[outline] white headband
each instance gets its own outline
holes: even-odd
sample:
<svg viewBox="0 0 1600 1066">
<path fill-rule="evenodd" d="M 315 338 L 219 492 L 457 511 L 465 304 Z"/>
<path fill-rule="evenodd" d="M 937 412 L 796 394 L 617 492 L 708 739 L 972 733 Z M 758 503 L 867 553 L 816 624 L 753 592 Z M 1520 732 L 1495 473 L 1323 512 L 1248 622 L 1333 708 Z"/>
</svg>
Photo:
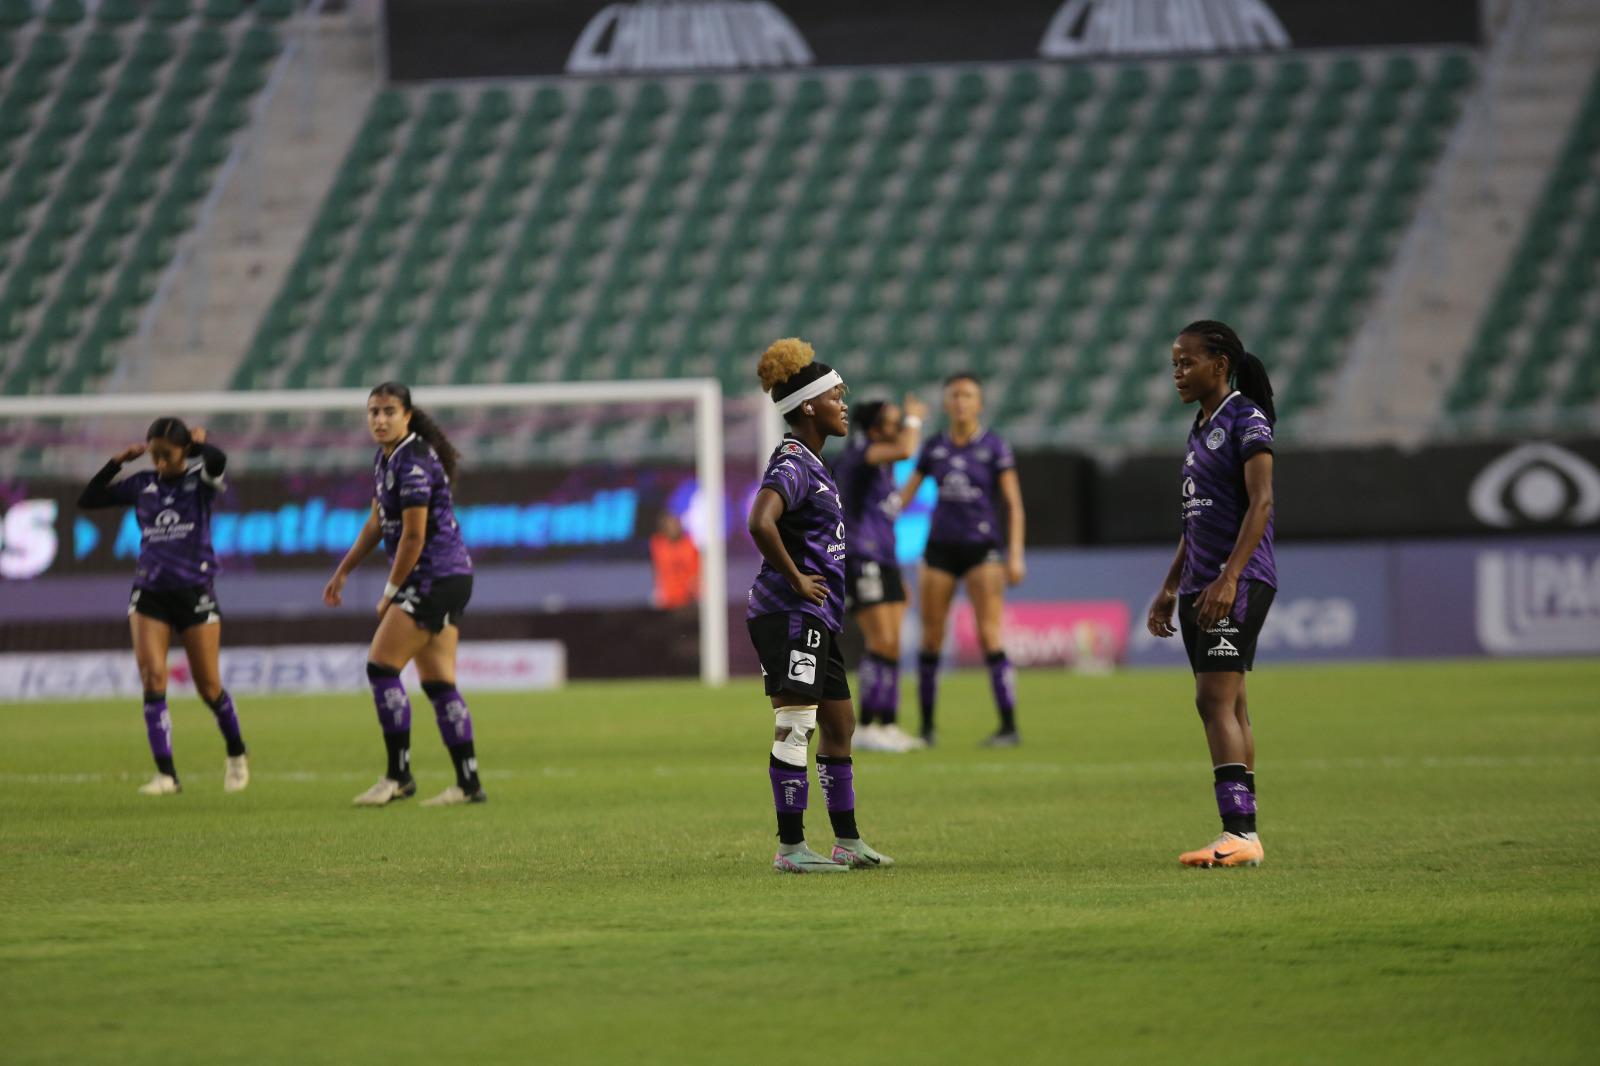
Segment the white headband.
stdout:
<svg viewBox="0 0 1600 1066">
<path fill-rule="evenodd" d="M 815 398 L 842 384 L 842 380 L 837 371 L 832 371 L 794 393 L 780 399 L 775 398 L 774 403 L 780 414 L 788 414 L 805 402 Z"/>
</svg>

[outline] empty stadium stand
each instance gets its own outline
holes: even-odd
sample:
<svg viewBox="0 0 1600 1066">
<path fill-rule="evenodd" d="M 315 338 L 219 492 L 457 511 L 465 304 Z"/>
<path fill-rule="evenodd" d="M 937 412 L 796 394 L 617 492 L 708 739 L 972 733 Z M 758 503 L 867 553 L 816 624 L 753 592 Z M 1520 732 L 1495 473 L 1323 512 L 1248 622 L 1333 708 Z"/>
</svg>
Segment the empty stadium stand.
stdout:
<svg viewBox="0 0 1600 1066">
<path fill-rule="evenodd" d="M 1177 403 L 1163 373 L 1171 333 L 1193 316 L 1228 317 L 1273 366 L 1285 410 L 1316 405 L 1406 224 L 1475 72 L 1470 54 L 1423 52 L 1285 58 L 1007 67 L 389 90 L 378 96 L 285 283 L 233 378 L 234 387 L 352 385 L 386 375 L 437 383 L 712 374 L 740 393 L 750 391 L 750 355 L 772 336 L 802 333 L 856 382 L 900 389 L 961 366 L 986 375 L 997 417 L 1020 442 L 1060 442 L 1167 420 Z"/>
<path fill-rule="evenodd" d="M 242 125 L 280 47 L 278 24 L 294 13 L 293 0 L 259 0 L 247 15 L 240 0 L 151 0 L 102 0 L 90 16 L 81 0 L 52 0 L 38 15 L 25 0 L 0 0 L 0 390 L 8 394 L 91 392 L 115 366 L 120 345 L 131 335 L 159 277 Z"/>
</svg>

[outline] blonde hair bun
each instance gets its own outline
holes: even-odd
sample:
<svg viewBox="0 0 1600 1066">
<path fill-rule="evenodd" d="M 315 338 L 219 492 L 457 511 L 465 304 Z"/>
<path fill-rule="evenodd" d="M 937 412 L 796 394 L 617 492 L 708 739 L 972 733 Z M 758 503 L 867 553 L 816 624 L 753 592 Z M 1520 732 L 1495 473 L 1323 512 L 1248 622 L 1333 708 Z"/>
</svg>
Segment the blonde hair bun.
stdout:
<svg viewBox="0 0 1600 1066">
<path fill-rule="evenodd" d="M 763 354 L 758 365 L 757 373 L 764 392 L 769 392 L 815 360 L 815 352 L 810 344 L 798 338 L 783 338 L 772 343 Z"/>
</svg>

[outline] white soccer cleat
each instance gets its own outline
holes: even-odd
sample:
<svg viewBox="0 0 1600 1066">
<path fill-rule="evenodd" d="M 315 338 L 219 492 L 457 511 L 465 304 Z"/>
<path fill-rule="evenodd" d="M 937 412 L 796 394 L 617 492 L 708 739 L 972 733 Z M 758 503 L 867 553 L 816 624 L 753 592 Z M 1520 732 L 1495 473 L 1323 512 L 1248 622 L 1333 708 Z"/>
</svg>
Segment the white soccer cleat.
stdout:
<svg viewBox="0 0 1600 1066">
<path fill-rule="evenodd" d="M 230 793 L 240 792 L 246 788 L 249 782 L 250 776 L 247 755 L 243 755 L 235 757 L 227 757 L 225 763 L 224 791 Z"/>
<path fill-rule="evenodd" d="M 353 799 L 353 806 L 382 807 L 394 801 L 408 798 L 416 793 L 415 780 L 409 777 L 403 781 L 397 781 L 387 777 L 381 779 L 373 786 Z"/>
<path fill-rule="evenodd" d="M 477 791 L 469 793 L 456 785 L 451 785 L 438 795 L 422 802 L 420 805 L 426 807 L 443 807 L 468 804 L 483 803 L 487 801 L 486 793 L 480 787 Z"/>
<path fill-rule="evenodd" d="M 892 752 L 897 751 L 886 735 L 884 727 L 874 723 L 863 727 L 856 733 L 852 740 L 853 749 L 865 752 Z"/>
<path fill-rule="evenodd" d="M 888 743 L 893 745 L 893 750 L 899 753 L 926 750 L 927 744 L 923 739 L 906 733 L 896 724 L 882 726 L 882 735 Z"/>
<path fill-rule="evenodd" d="M 175 777 L 166 774 L 156 773 L 151 780 L 138 789 L 139 794 L 149 796 L 175 795 L 181 792 L 181 785 Z"/>
<path fill-rule="evenodd" d="M 772 862 L 773 868 L 776 872 L 797 874 L 849 872 L 850 866 L 815 852 L 802 842 L 796 850 L 776 853 Z"/>
<path fill-rule="evenodd" d="M 832 861 L 854 868 L 881 868 L 894 866 L 894 859 L 877 852 L 862 840 L 858 839 L 853 841 L 837 840 L 832 850 Z"/>
</svg>

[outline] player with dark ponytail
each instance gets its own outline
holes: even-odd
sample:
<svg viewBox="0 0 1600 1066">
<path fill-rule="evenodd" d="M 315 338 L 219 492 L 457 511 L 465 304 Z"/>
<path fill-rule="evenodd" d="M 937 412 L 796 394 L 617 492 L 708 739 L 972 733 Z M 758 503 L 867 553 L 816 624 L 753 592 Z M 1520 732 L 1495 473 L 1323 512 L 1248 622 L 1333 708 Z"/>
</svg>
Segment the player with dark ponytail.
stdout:
<svg viewBox="0 0 1600 1066">
<path fill-rule="evenodd" d="M 111 459 L 94 477 L 77 500 L 82 509 L 132 506 L 142 534 L 134 587 L 128 611 L 133 644 L 144 691 L 144 716 L 157 774 L 138 791 L 153 797 L 181 792 L 172 751 L 172 728 L 167 702 L 167 658 L 174 633 L 183 644 L 197 692 L 215 716 L 226 745 L 224 791 L 244 790 L 250 780 L 247 756 L 234 703 L 222 684 L 219 661 L 221 616 L 213 591 L 217 564 L 210 536 L 212 504 L 224 487 L 225 453 L 209 442 L 204 427 L 189 428 L 177 417 L 161 417 L 149 426 L 145 443 L 130 445 Z M 155 468 L 113 482 L 123 465 L 148 452 Z"/>
<path fill-rule="evenodd" d="M 748 594 L 747 626 L 761 665 L 776 724 L 769 765 L 780 842 L 772 863 L 775 870 L 787 873 L 834 872 L 891 865 L 893 861 L 865 844 L 856 826 L 852 752 L 855 715 L 839 641 L 843 626 L 846 546 L 843 501 L 821 454 L 827 438 L 849 433 L 845 387 L 838 373 L 815 360 L 812 346 L 795 337 L 775 341 L 759 359 L 758 379 L 791 429 L 770 458 L 748 518 L 748 530 L 764 561 Z M 803 822 L 808 796 L 808 741 L 818 731 L 817 772 L 837 843 L 826 857 L 806 845 Z"/>
<path fill-rule="evenodd" d="M 391 570 L 377 609 L 380 624 L 371 644 L 367 672 L 386 745 L 388 762 L 384 778 L 353 801 L 359 806 L 380 806 L 414 795 L 417 787 L 409 767 L 411 707 L 400 674 L 414 659 L 424 689 L 434 707 L 438 728 L 454 765 L 457 783 L 424 804 L 437 807 L 486 801 L 479 779 L 470 713 L 455 683 L 459 623 L 472 592 L 472 565 L 454 514 L 451 487 L 460 455 L 431 417 L 414 406 L 407 386 L 386 381 L 370 391 L 367 408 L 368 429 L 379 446 L 373 468 L 375 498 L 369 519 L 323 592 L 326 606 L 340 607 L 346 578 L 383 541 Z"/>
<path fill-rule="evenodd" d="M 1272 388 L 1262 361 L 1247 351 L 1231 327 L 1206 319 L 1187 326 L 1172 345 L 1172 370 L 1179 397 L 1200 407 L 1190 432 L 1180 484 L 1183 531 L 1173 563 L 1148 612 L 1147 627 L 1154 637 L 1171 637 L 1175 609 L 1196 682 L 1196 705 L 1204 725 L 1214 770 L 1214 790 L 1224 832 L 1208 846 L 1179 856 L 1182 864 L 1202 867 L 1259 865 L 1265 854 L 1256 830 L 1255 756 L 1244 674 L 1252 669 L 1257 640 L 1278 586 L 1273 549 L 1273 445 L 1275 420 Z"/>
</svg>

